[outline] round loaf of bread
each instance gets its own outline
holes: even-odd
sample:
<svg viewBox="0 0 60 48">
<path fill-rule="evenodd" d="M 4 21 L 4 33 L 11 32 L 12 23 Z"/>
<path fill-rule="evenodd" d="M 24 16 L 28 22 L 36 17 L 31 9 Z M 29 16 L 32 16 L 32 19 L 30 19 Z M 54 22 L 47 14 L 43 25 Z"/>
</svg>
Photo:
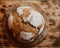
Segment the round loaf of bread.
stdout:
<svg viewBox="0 0 60 48">
<path fill-rule="evenodd" d="M 13 35 L 21 42 L 31 42 L 35 40 L 37 36 L 41 34 L 44 28 L 44 19 L 42 14 L 31 7 L 29 6 L 21 6 L 17 8 L 14 12 L 9 15 L 8 21 L 8 25 L 9 29 L 13 31 Z"/>
</svg>

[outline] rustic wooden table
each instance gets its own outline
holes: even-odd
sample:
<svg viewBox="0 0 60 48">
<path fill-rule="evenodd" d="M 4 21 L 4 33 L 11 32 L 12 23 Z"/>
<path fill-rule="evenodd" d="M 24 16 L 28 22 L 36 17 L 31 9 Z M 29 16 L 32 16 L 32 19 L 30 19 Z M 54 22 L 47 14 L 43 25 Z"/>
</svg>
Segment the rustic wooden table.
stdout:
<svg viewBox="0 0 60 48">
<path fill-rule="evenodd" d="M 48 28 L 46 29 L 47 31 L 47 35 L 42 42 L 39 43 L 35 46 L 33 48 L 46 47 L 60 47 L 60 6 L 59 6 L 55 4 L 51 2 L 53 1 L 43 2 L 38 2 L 40 1 L 36 2 L 36 4 L 38 4 L 41 8 L 43 12 L 43 14 L 44 12 L 48 20 L 46 25 L 47 25 Z M 3 17 L 5 13 L 11 6 L 10 4 L 14 4 L 12 3 L 16 1 L 8 1 L 3 4 L 2 4 L 4 1 L 0 3 L 0 47 L 4 47 L 2 48 L 7 47 L 7 48 L 11 47 L 16 48 L 18 47 L 14 46 L 14 44 L 12 44 L 10 40 L 8 40 L 5 34 L 4 35 L 3 24 Z M 7 4 L 6 6 L 4 5 Z M 8 8 L 8 6 L 9 6 L 9 7 Z"/>
</svg>

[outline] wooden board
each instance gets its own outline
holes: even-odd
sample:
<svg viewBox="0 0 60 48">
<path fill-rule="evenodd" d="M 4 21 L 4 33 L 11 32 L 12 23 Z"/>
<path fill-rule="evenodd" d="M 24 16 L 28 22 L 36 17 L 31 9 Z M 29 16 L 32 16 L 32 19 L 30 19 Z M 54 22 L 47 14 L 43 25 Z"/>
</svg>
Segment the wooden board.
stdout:
<svg viewBox="0 0 60 48">
<path fill-rule="evenodd" d="M 43 41 L 39 43 L 35 46 L 33 48 L 46 47 L 52 47 L 57 46 L 55 47 L 60 47 L 60 6 L 59 5 L 55 5 L 52 1 L 42 2 L 38 2 L 40 1 L 36 2 L 37 6 L 38 4 L 42 10 L 42 11 L 45 15 L 47 17 L 47 21 L 46 26 L 49 27 L 45 30 L 47 30 L 47 35 Z M 3 24 L 3 17 L 6 11 L 7 12 L 10 8 L 12 3 L 13 4 L 13 2 L 16 3 L 15 2 L 17 1 L 13 1 L 14 2 L 11 1 L 8 1 L 3 4 L 0 4 L 0 46 L 5 47 L 6 46 L 11 47 L 15 47 L 13 48 L 17 47 L 13 45 L 15 44 L 12 44 L 10 40 L 8 40 L 6 36 L 3 32 L 4 32 L 2 22 Z M 5 4 L 6 6 L 7 7 L 4 6 Z M 9 4 L 8 5 L 8 3 L 9 3 Z M 9 7 L 9 5 L 10 5 L 10 6 Z"/>
</svg>

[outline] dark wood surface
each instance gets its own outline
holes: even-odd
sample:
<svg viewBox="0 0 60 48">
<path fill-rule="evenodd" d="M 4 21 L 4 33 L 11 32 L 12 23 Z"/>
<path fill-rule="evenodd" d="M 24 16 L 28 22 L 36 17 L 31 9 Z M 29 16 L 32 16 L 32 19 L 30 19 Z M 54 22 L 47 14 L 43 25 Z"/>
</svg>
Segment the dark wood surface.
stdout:
<svg viewBox="0 0 60 48">
<path fill-rule="evenodd" d="M 44 14 L 44 12 L 47 18 L 47 22 L 46 25 L 48 28 L 46 29 L 47 30 L 47 34 L 46 36 L 42 42 L 38 43 L 37 45 L 32 48 L 39 48 L 39 47 L 60 47 L 60 6 L 56 5 L 50 1 L 47 2 L 40 2 L 39 1 L 35 3 L 38 4 L 41 8 Z M 12 6 L 10 4 L 13 4 L 12 1 L 9 2 L 8 0 L 7 3 L 4 3 L 7 4 L 7 6 L 5 6 L 5 5 L 0 3 L 0 45 L 2 47 L 8 46 L 8 47 L 14 47 L 14 48 L 18 48 L 16 46 L 14 46 L 14 44 L 11 43 L 11 41 L 7 39 L 6 35 L 4 34 L 4 30 L 3 30 L 3 16 L 4 16 L 5 12 L 9 10 L 10 7 Z M 9 3 L 8 5 L 7 3 Z M 14 2 L 15 2 L 15 1 Z M 3 3 L 3 2 L 2 2 Z M 10 5 L 10 6 L 9 6 Z M 9 7 L 8 6 L 9 6 Z"/>
</svg>

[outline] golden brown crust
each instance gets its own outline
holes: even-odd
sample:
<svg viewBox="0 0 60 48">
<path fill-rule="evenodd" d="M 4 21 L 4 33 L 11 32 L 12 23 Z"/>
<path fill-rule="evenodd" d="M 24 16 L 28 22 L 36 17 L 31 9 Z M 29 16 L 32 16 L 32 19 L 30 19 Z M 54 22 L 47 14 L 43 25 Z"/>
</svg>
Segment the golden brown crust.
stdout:
<svg viewBox="0 0 60 48">
<path fill-rule="evenodd" d="M 28 17 L 30 13 L 29 10 L 31 9 L 28 9 L 24 8 L 23 13 L 21 16 L 23 19 L 27 17 L 27 15 Z"/>
<path fill-rule="evenodd" d="M 30 32 L 36 35 L 35 36 L 34 39 L 36 37 L 38 32 L 38 28 L 36 28 L 31 25 L 27 22 L 26 23 L 22 21 L 24 20 L 20 17 L 19 16 L 17 12 L 14 12 L 13 15 L 14 18 L 13 23 L 12 29 L 13 31 L 17 36 L 18 38 L 18 34 L 19 35 L 21 31 Z"/>
</svg>

